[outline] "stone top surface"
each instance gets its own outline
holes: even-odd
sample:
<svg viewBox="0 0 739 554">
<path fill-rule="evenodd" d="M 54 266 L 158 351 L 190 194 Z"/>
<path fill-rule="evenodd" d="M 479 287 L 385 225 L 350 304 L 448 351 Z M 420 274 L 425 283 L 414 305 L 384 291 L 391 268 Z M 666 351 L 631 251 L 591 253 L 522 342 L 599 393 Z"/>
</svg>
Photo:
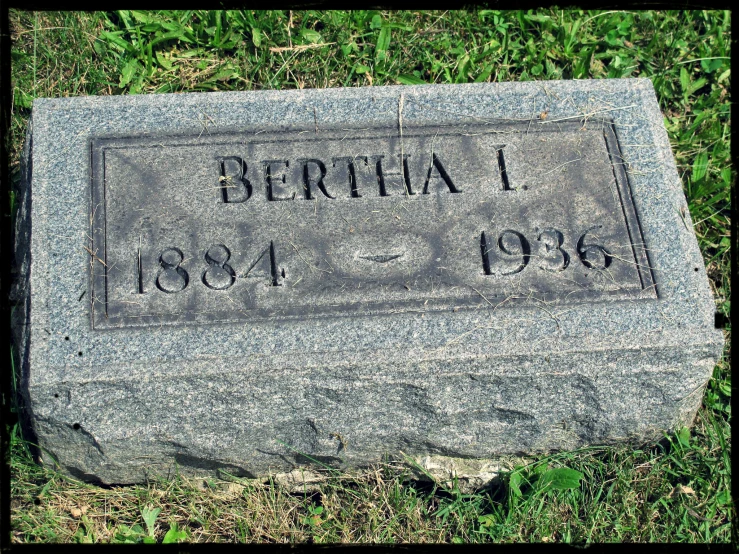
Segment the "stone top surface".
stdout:
<svg viewBox="0 0 739 554">
<path fill-rule="evenodd" d="M 414 359 L 436 359 L 707 344 L 720 353 L 723 333 L 713 328 L 714 304 L 658 105 L 649 79 L 569 81 L 39 99 L 34 102 L 32 121 L 32 365 L 31 385 L 45 382 L 150 378 L 153 364 L 159 374 L 222 372 L 232 358 L 246 371 L 325 365 L 330 372 L 344 362 L 373 356 L 379 365 Z M 388 159 L 384 192 L 371 156 Z M 108 317 L 94 306 L 105 289 Z M 145 236 L 166 236 L 167 244 L 148 245 Z M 591 265 L 602 276 L 586 282 L 584 274 Z M 596 246 L 607 240 L 610 263 Z M 617 147 L 608 147 L 609 128 L 617 139 Z M 396 150 L 407 147 L 407 168 Z"/>
</svg>

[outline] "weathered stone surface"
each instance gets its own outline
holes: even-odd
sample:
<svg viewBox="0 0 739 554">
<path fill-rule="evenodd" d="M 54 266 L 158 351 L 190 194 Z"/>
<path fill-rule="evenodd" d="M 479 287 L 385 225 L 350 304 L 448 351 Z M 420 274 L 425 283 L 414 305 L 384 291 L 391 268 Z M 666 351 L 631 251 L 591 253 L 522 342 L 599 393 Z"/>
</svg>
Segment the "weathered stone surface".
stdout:
<svg viewBox="0 0 739 554">
<path fill-rule="evenodd" d="M 577 120 L 551 125 L 530 122 L 439 127 L 405 127 L 402 148 L 397 128 L 328 131 L 306 135 L 299 132 L 228 133 L 209 136 L 93 139 L 93 250 L 105 254 L 94 273 L 92 293 L 95 329 L 189 322 L 210 323 L 329 316 L 444 310 L 455 307 L 479 308 L 481 296 L 492 302 L 510 301 L 512 296 L 533 293 L 541 300 L 656 297 L 624 169 L 610 162 L 620 155 L 612 123 L 594 119 L 585 130 Z M 403 164 L 393 158 L 403 149 Z"/>
<path fill-rule="evenodd" d="M 625 440 L 644 441 L 692 420 L 724 340 L 713 326 L 713 301 L 656 99 L 649 80 L 614 80 L 46 99 L 34 102 L 16 236 L 15 335 L 27 429 L 41 444 L 43 459 L 82 479 L 125 484 L 176 471 L 198 475 L 219 470 L 254 478 L 314 464 L 351 469 L 404 453 L 420 460 L 468 459 L 481 476 L 487 459 Z M 456 461 L 449 475 L 470 469 Z"/>
</svg>

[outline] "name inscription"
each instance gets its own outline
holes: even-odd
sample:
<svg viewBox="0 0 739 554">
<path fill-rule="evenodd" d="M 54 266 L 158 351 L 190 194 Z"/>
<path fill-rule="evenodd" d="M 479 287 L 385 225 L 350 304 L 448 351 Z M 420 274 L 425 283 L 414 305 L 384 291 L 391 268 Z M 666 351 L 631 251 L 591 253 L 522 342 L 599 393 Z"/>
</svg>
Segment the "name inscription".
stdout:
<svg viewBox="0 0 739 554">
<path fill-rule="evenodd" d="M 260 132 L 189 137 L 95 138 L 92 142 L 92 261 L 91 290 L 93 327 L 103 328 L 190 322 L 222 322 L 261 319 L 479 308 L 513 300 L 557 302 L 656 297 L 654 283 L 612 123 L 590 120 L 586 126 L 573 122 L 404 128 L 402 139 L 396 129 Z"/>
</svg>

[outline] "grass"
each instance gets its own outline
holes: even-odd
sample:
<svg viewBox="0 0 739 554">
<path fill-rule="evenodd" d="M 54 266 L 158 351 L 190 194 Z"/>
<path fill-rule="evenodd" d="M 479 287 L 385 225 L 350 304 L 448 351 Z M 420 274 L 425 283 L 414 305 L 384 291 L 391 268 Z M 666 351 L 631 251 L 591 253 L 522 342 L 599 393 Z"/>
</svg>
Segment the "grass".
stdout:
<svg viewBox="0 0 739 554">
<path fill-rule="evenodd" d="M 585 78 L 650 77 L 654 83 L 720 313 L 729 316 L 730 192 L 734 176 L 730 161 L 730 16 L 728 12 L 584 12 L 551 10 L 524 12 L 477 11 L 473 12 L 226 12 L 220 11 L 69 13 L 11 12 L 13 91 L 11 177 L 18 179 L 20 148 L 34 97 L 260 89 Z M 180 541 L 359 542 L 641 542 L 646 541 L 729 542 L 735 513 L 730 491 L 730 378 L 727 345 L 724 357 L 715 369 L 694 426 L 637 450 L 624 446 L 586 449 L 533 459 L 506 472 L 490 488 L 465 495 L 458 487 L 416 480 L 409 466 L 383 464 L 357 475 L 332 474 L 317 490 L 292 495 L 283 486 L 224 479 L 194 481 L 179 477 L 142 486 L 98 488 L 34 465 L 16 426 L 12 434 L 11 529 L 14 542 L 176 542 Z"/>
</svg>

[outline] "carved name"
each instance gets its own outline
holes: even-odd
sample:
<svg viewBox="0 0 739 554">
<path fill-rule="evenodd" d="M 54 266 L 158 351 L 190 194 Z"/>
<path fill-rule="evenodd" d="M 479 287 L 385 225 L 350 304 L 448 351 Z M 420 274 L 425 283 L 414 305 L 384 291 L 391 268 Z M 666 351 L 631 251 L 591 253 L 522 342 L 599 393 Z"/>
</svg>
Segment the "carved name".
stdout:
<svg viewBox="0 0 739 554">
<path fill-rule="evenodd" d="M 384 155 L 343 157 L 335 157 L 326 162 L 319 159 L 277 160 L 264 160 L 256 162 L 262 177 L 258 183 L 254 183 L 247 177 L 251 164 L 239 156 L 218 157 L 220 172 L 219 178 L 220 198 L 223 203 L 243 203 L 255 196 L 271 201 L 280 201 L 300 199 L 312 200 L 321 195 L 330 200 L 338 197 L 359 198 L 368 195 L 387 197 L 393 195 L 385 180 L 392 178 L 400 181 L 402 192 L 409 196 L 415 195 L 417 190 L 427 195 L 436 190 L 454 193 L 462 192 L 455 185 L 439 156 L 432 153 L 429 159 L 429 167 L 421 179 L 412 184 L 408 160 L 411 155 L 403 155 L 401 173 L 389 172 L 383 166 Z M 345 181 L 345 186 L 331 194 L 326 183 L 329 179 L 340 182 Z M 289 171 L 296 166 L 298 171 Z"/>
</svg>

